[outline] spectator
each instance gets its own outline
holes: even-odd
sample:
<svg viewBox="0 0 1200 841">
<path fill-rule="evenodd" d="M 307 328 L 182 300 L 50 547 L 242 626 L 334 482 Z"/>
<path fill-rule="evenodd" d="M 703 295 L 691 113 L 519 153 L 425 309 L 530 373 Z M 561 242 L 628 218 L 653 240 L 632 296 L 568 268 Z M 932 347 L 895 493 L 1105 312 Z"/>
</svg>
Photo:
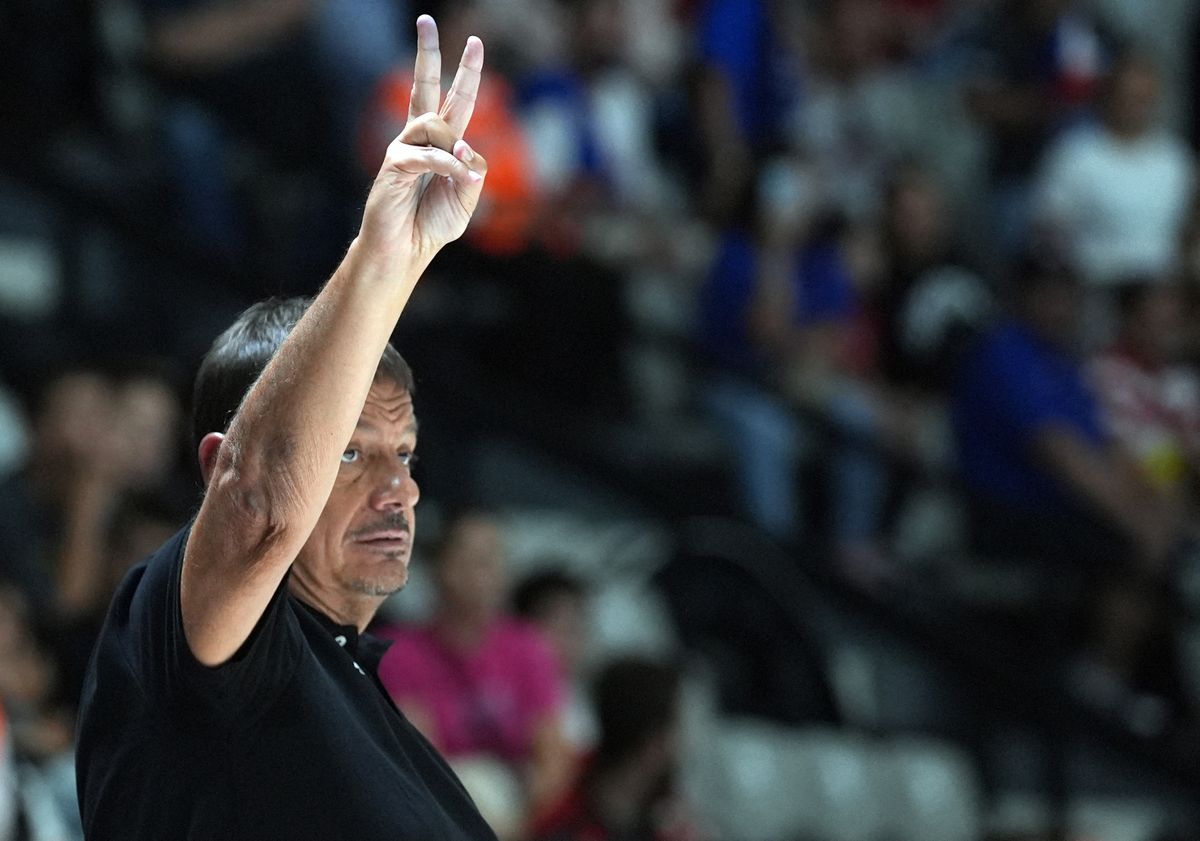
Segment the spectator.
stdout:
<svg viewBox="0 0 1200 841">
<path fill-rule="evenodd" d="M 920 117 L 917 108 L 917 90 L 912 76 L 891 57 L 892 40 L 897 34 L 883 0 L 835 0 L 820 17 L 813 39 L 809 85 L 794 115 L 793 140 L 816 170 L 823 194 L 830 207 L 858 224 L 878 215 L 888 173 L 898 161 L 916 151 Z"/>
<path fill-rule="evenodd" d="M 850 238 L 840 220 L 830 216 L 810 225 L 806 210 L 783 209 L 770 190 L 747 188 L 741 222 L 727 229 L 700 300 L 700 337 L 704 348 L 720 367 L 705 394 L 705 404 L 737 454 L 737 476 L 744 509 L 753 522 L 779 539 L 797 538 L 803 523 L 796 479 L 802 430 L 794 409 L 821 415 L 834 426 L 829 472 L 829 519 L 837 570 L 865 587 L 874 588 L 892 578 L 892 572 L 877 542 L 886 492 L 886 471 L 874 449 L 894 438 L 894 406 L 875 381 L 876 332 L 853 275 L 848 255 Z"/>
<path fill-rule="evenodd" d="M 1096 85 L 1105 70 L 1111 50 L 1110 38 L 1100 20 L 1083 5 L 1072 0 L 1000 0 L 980 23 L 979 64 L 975 80 L 967 88 L 967 105 L 987 134 L 990 147 L 990 174 L 994 234 L 999 242 L 1001 258 L 1012 257 L 1028 244 L 1032 180 L 1044 150 L 1057 134 L 1087 113 Z"/>
<path fill-rule="evenodd" d="M 944 189 L 932 173 L 920 164 L 909 162 L 894 171 L 885 191 L 882 229 L 882 278 L 875 305 L 880 319 L 880 359 L 883 377 L 890 384 L 904 392 L 924 397 L 940 396 L 959 353 L 979 323 L 990 313 L 990 293 L 982 281 L 963 269 Z"/>
<path fill-rule="evenodd" d="M 553 647 L 566 677 L 566 697 L 564 705 L 563 726 L 564 734 L 578 752 L 582 752 L 594 746 L 596 731 L 595 714 L 581 686 L 583 673 L 588 653 L 589 635 L 586 586 L 582 581 L 556 566 L 548 566 L 541 571 L 533 573 L 518 584 L 513 593 L 513 606 L 515 614 L 539 628 Z"/>
<path fill-rule="evenodd" d="M 697 344 L 715 368 L 704 390 L 704 408 L 721 430 L 733 455 L 733 470 L 742 511 L 754 524 L 778 538 L 790 538 L 798 533 L 802 522 L 796 476 L 800 447 L 800 431 L 784 400 L 766 386 L 778 381 L 778 365 L 764 336 L 768 309 L 759 282 L 761 240 L 767 216 L 753 177 L 740 185 L 738 209 L 723 233 L 698 303 Z"/>
<path fill-rule="evenodd" d="M 700 838 L 672 784 L 679 759 L 678 732 L 679 676 L 674 668 L 635 657 L 612 662 L 603 669 L 595 684 L 594 699 L 600 723 L 600 741 L 575 785 L 557 806 L 538 822 L 532 835 L 536 841 L 682 841 Z"/>
<path fill-rule="evenodd" d="M 47 382 L 35 413 L 30 458 L 21 470 L 0 485 L 0 578 L 19 584 L 37 611 L 74 617 L 107 604 L 108 592 L 95 586 L 104 561 L 112 515 L 124 492 L 158 490 L 177 461 L 181 411 L 169 383 L 149 371 L 130 375 L 116 381 L 96 370 L 77 368 L 64 371 Z"/>
<path fill-rule="evenodd" d="M 15 584 L 29 603 L 41 634 L 52 643 L 62 668 L 61 685 L 64 696 L 74 702 L 101 618 L 126 562 L 114 563 L 116 543 L 124 537 L 116 527 L 119 512 L 132 494 L 164 496 L 172 467 L 177 464 L 182 409 L 166 375 L 149 363 L 114 377 L 87 368 L 68 369 L 47 383 L 35 413 L 30 457 L 22 469 L 0 484 L 0 580 Z"/>
<path fill-rule="evenodd" d="M 466 237 L 480 251 L 502 257 L 521 253 L 529 249 L 540 197 L 537 191 L 533 171 L 534 159 L 516 110 L 515 92 L 502 73 L 492 71 L 481 80 L 472 118 L 473 145 L 489 162 L 488 190 L 483 196 Z M 412 79 L 412 70 L 403 64 L 387 74 L 380 83 L 363 121 L 361 157 L 364 173 L 372 173 L 387 146 L 403 126 L 408 116 Z M 485 15 L 478 2 L 451 3 L 438 17 L 446 45 L 465 43 L 468 33 L 488 32 L 478 19 Z"/>
<path fill-rule="evenodd" d="M 700 144 L 698 164 L 701 172 L 698 201 L 705 214 L 723 225 L 738 215 L 742 183 L 753 177 L 753 168 L 763 156 L 778 149 L 784 139 L 786 106 L 799 89 L 800 70 L 786 61 L 789 52 L 783 37 L 790 29 L 779 25 L 777 18 L 787 5 L 764 0 L 708 0 L 700 4 L 695 22 L 697 66 L 694 71 L 692 109 Z"/>
<path fill-rule="evenodd" d="M 1175 285 L 1136 278 L 1116 288 L 1120 325 L 1117 342 L 1091 360 L 1089 375 L 1100 400 L 1107 429 L 1140 466 L 1144 480 L 1193 513 L 1196 505 L 1189 492 L 1200 466 L 1200 383 L 1191 367 L 1177 362 L 1182 343 L 1183 319 L 1180 291 Z"/>
<path fill-rule="evenodd" d="M 1016 307 L 968 352 L 952 387 L 952 412 L 960 464 L 974 504 L 976 538 L 989 554 L 1031 555 L 1050 562 L 1087 564 L 1098 557 L 1154 564 L 1163 560 L 1179 532 L 1140 476 L 1133 473 L 1105 429 L 1097 400 L 1085 382 L 1083 365 L 1076 355 L 1080 285 L 1063 262 L 1043 256 L 1026 258 L 1014 279 Z M 1096 553 L 1097 541 L 1107 549 Z"/>
<path fill-rule="evenodd" d="M 506 574 L 500 528 L 493 516 L 477 511 L 460 514 L 448 524 L 435 558 L 436 606 L 427 626 L 383 630 L 396 642 L 382 660 L 379 672 L 383 685 L 406 715 L 452 763 L 483 756 L 505 763 L 522 781 L 527 813 L 535 813 L 558 794 L 573 764 L 572 751 L 562 732 L 562 676 L 549 645 L 537 631 L 505 614 Z"/>
<path fill-rule="evenodd" d="M 313 3 L 308 0 L 138 0 L 145 16 L 147 62 L 168 90 L 161 118 L 161 135 L 173 165 L 189 176 L 179 184 L 182 224 L 207 250 L 245 258 L 254 215 L 243 184 L 233 174 L 246 148 L 266 153 L 273 167 L 317 169 L 344 182 L 355 175 L 355 126 L 376 83 L 406 52 L 398 38 L 406 13 L 402 3 L 364 0 Z M 295 237 L 281 257 L 314 246 L 317 219 L 308 219 L 303 242 Z M 342 231 L 325 231 L 336 243 L 319 242 L 328 248 L 342 248 Z M 276 190 L 270 206 L 276 213 L 282 197 Z M 308 190 L 309 202 L 325 195 Z"/>
<path fill-rule="evenodd" d="M 627 0 L 583 0 L 575 5 L 570 18 L 568 62 L 538 68 L 519 84 L 521 120 L 531 148 L 537 150 L 530 160 L 538 189 L 546 197 L 540 226 L 541 241 L 556 254 L 586 253 L 596 259 L 621 260 L 655 257 L 666 215 L 675 215 L 676 206 L 654 147 L 655 105 L 652 89 L 630 68 Z M 620 225 L 625 236 L 604 235 Z"/>
<path fill-rule="evenodd" d="M 1029 559 L 1045 571 L 1044 584 L 1067 599 L 1068 614 L 1044 616 L 1052 636 L 1041 642 L 1061 644 L 1066 628 L 1053 624 L 1061 619 L 1083 622 L 1084 666 L 1073 675 L 1079 690 L 1090 700 L 1107 705 L 1116 701 L 1133 685 L 1162 627 L 1167 560 L 1183 536 L 1180 520 L 1105 428 L 1098 401 L 1085 380 L 1083 364 L 1073 353 L 1078 321 L 1079 284 L 1064 263 L 1044 257 L 1026 260 L 1015 279 L 1017 307 L 967 353 L 953 388 L 952 416 L 961 468 L 970 494 L 972 540 L 984 556 L 1000 559 Z"/>
<path fill-rule="evenodd" d="M 114 472 L 100 469 L 99 460 L 115 456 L 114 448 L 97 445 L 105 436 L 111 396 L 105 378 L 95 371 L 75 369 L 53 376 L 46 385 L 34 413 L 32 440 L 27 463 L 0 487 L 0 578 L 17 586 L 38 613 L 57 613 L 60 595 L 56 577 L 61 567 L 53 563 L 57 536 L 65 529 L 60 517 L 77 525 L 82 538 L 75 542 L 98 552 L 105 523 L 104 510 L 110 503 L 107 488 L 98 494 L 83 491 L 89 481 L 101 482 Z"/>
<path fill-rule="evenodd" d="M 0 800 L 4 799 L 6 786 L 14 786 L 8 793 L 17 795 L 14 806 L 20 815 L 19 822 L 33 838 L 51 837 L 67 839 L 82 838 L 75 799 L 73 765 L 73 711 L 59 701 L 59 675 L 52 654 L 35 636 L 29 604 L 15 587 L 0 585 Z M 14 765 L 20 765 L 20 772 L 13 778 Z"/>
<path fill-rule="evenodd" d="M 1118 59 L 1099 90 L 1100 120 L 1063 135 L 1048 151 L 1037 187 L 1037 218 L 1066 248 L 1086 284 L 1093 289 L 1110 290 L 1123 279 L 1132 276 L 1163 276 L 1178 267 L 1180 243 L 1194 193 L 1194 160 L 1183 139 L 1157 125 L 1160 80 L 1152 60 L 1138 53 L 1126 53 Z M 1109 334 L 1100 338 L 1109 343 L 1116 320 L 1111 296 L 1105 295 L 1106 306 L 1088 314 L 1094 319 L 1102 317 Z"/>
</svg>

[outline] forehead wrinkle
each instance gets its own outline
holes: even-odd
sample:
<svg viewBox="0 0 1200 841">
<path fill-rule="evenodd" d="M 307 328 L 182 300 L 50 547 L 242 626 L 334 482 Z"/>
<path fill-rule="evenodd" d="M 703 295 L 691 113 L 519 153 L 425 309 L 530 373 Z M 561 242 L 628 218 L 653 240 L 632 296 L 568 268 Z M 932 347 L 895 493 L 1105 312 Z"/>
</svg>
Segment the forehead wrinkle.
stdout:
<svg viewBox="0 0 1200 841">
<path fill-rule="evenodd" d="M 378 426 L 370 421 L 361 417 L 356 425 L 356 432 L 363 432 L 368 434 L 377 436 L 382 434 Z M 418 434 L 418 421 L 414 415 L 410 420 L 399 432 L 401 437 L 407 436 L 414 437 Z M 399 418 L 386 417 L 387 421 L 399 420 Z"/>
</svg>

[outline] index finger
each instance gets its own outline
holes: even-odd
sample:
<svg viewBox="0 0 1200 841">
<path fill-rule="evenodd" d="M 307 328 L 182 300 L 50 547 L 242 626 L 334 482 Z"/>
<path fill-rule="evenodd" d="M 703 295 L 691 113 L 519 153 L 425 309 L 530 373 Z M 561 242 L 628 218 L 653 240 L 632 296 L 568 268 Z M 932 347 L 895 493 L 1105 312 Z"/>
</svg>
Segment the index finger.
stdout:
<svg viewBox="0 0 1200 841">
<path fill-rule="evenodd" d="M 414 70 L 414 78 L 408 117 L 409 120 L 426 113 L 437 113 L 441 98 L 441 59 L 438 32 L 435 21 L 431 16 L 423 14 L 416 20 L 418 39 Z"/>
<path fill-rule="evenodd" d="M 480 83 L 484 59 L 484 50 L 482 41 L 477 37 L 471 36 L 467 40 L 461 60 L 453 82 L 442 108 L 442 117 L 459 138 L 464 135 L 473 113 Z"/>
</svg>

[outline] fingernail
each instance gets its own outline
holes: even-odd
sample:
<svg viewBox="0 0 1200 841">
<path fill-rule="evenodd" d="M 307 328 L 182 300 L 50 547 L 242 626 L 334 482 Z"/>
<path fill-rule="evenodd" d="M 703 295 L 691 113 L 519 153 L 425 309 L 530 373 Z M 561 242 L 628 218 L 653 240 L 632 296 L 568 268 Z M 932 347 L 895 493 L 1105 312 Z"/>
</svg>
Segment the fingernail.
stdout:
<svg viewBox="0 0 1200 841">
<path fill-rule="evenodd" d="M 468 179 L 473 183 L 479 183 L 483 181 L 483 176 L 479 172 L 473 171 L 469 171 Z"/>
<path fill-rule="evenodd" d="M 473 160 L 475 156 L 475 154 L 469 145 L 464 140 L 456 141 L 459 146 L 459 156 L 462 161 L 469 162 Z"/>
</svg>

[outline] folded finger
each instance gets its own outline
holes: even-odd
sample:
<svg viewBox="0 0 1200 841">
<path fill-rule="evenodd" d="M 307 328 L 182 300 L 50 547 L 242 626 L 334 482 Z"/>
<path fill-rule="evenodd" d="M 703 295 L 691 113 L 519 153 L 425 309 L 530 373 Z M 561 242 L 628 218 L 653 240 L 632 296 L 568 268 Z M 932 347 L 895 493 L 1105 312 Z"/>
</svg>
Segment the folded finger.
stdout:
<svg viewBox="0 0 1200 841">
<path fill-rule="evenodd" d="M 479 89 L 484 60 L 484 49 L 482 40 L 472 35 L 467 41 L 456 75 L 441 111 L 442 116 L 459 138 L 463 136 L 472 116 Z"/>
<path fill-rule="evenodd" d="M 419 146 L 431 146 L 449 152 L 453 150 L 455 141 L 459 138 L 444 120 L 435 114 L 424 114 L 410 121 L 401 132 L 398 139 L 401 143 Z"/>
<path fill-rule="evenodd" d="M 429 173 L 448 177 L 458 186 L 474 192 L 483 181 L 483 173 L 473 169 L 453 154 L 433 147 L 409 147 L 405 146 L 392 157 L 391 165 L 395 170 L 411 175 L 423 175 Z"/>
<path fill-rule="evenodd" d="M 437 113 L 441 98 L 441 58 L 438 31 L 434 19 L 428 15 L 421 15 L 417 20 L 417 30 L 418 34 L 413 86 L 410 101 L 409 120 L 426 113 Z"/>
</svg>

